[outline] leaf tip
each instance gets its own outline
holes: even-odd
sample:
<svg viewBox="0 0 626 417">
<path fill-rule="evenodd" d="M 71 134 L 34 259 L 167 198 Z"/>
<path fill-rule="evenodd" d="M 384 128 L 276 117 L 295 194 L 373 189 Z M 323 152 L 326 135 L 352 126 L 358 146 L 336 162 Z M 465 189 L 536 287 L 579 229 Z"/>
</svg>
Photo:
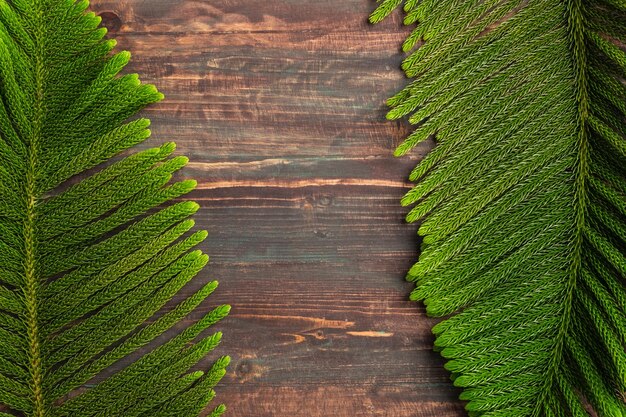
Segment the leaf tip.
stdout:
<svg viewBox="0 0 626 417">
<path fill-rule="evenodd" d="M 192 372 L 187 376 L 191 379 L 189 380 L 196 380 L 200 378 L 205 375 L 205 372 L 200 370 Z"/>
<path fill-rule="evenodd" d="M 394 156 L 396 157 L 400 157 L 405 155 L 407 151 L 401 146 L 399 146 L 394 152 Z"/>
<path fill-rule="evenodd" d="M 171 153 L 175 151 L 176 149 L 176 143 L 174 142 L 166 142 L 161 146 L 161 150 L 162 152 Z"/>
<path fill-rule="evenodd" d="M 131 60 L 132 56 L 131 52 L 126 50 L 125 50 L 116 54 L 117 57 L 124 62 L 124 64 L 128 63 Z"/>
<path fill-rule="evenodd" d="M 225 367 L 229 366 L 232 360 L 230 356 L 226 355 L 221 358 L 222 365 Z"/>
<path fill-rule="evenodd" d="M 201 231 L 196 232 L 196 234 L 198 238 L 199 241 L 201 241 L 205 240 L 208 236 L 209 235 L 208 231 L 204 230 L 199 230 Z"/>
<path fill-rule="evenodd" d="M 197 202 L 193 201 L 184 201 L 186 202 L 179 203 L 180 210 L 185 212 L 191 215 L 195 213 L 200 209 L 200 205 Z"/>
<path fill-rule="evenodd" d="M 419 290 L 420 289 L 414 289 L 410 294 L 409 298 L 410 298 L 411 301 L 419 301 L 423 300 L 423 296 Z"/>
<path fill-rule="evenodd" d="M 174 158 L 173 159 L 177 167 L 181 168 L 185 166 L 189 163 L 189 159 L 188 157 L 183 155 L 179 155 Z"/>
</svg>

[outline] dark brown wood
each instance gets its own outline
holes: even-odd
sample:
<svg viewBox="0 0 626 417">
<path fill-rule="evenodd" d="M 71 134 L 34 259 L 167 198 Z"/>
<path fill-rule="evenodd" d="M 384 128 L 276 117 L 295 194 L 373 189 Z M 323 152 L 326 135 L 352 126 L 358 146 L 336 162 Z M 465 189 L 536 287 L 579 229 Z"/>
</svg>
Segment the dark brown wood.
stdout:
<svg viewBox="0 0 626 417">
<path fill-rule="evenodd" d="M 335 417 L 390 416 L 457 417 L 465 414 L 438 355 L 432 352 L 431 321 L 421 306 L 406 301 L 411 288 L 402 277 L 417 256 L 416 228 L 405 224 L 399 200 L 407 188 L 404 178 L 431 145 L 426 143 L 409 157 L 394 160 L 392 150 L 408 131 L 406 124 L 386 122 L 384 100 L 407 82 L 399 70 L 399 44 L 406 33 L 399 15 L 373 28 L 365 21 L 376 3 L 369 0 L 92 0 L 92 9 L 100 15 L 121 48 L 133 51 L 134 59 L 129 69 L 158 86 L 168 99 L 144 112 L 153 120 L 154 137 L 145 146 L 173 139 L 192 162 L 183 175 L 199 179 L 199 189 L 191 196 L 203 206 L 196 221 L 212 235 L 203 248 L 212 256 L 212 264 L 181 297 L 210 280 L 220 279 L 221 287 L 197 316 L 219 303 L 232 303 L 232 315 L 218 327 L 226 333 L 220 351 L 234 357 L 229 373 L 218 389 L 218 399 L 229 406 L 229 417 Z"/>
</svg>

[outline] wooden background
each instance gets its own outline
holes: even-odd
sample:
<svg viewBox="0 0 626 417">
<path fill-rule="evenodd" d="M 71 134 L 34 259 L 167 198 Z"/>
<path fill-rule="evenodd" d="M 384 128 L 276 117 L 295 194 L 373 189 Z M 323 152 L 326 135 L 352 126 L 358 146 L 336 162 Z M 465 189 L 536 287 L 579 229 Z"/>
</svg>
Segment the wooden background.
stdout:
<svg viewBox="0 0 626 417">
<path fill-rule="evenodd" d="M 438 355 L 432 352 L 431 320 L 425 317 L 423 307 L 406 301 L 412 285 L 403 281 L 404 274 L 417 257 L 416 227 L 404 224 L 399 199 L 407 189 L 407 173 L 432 145 L 426 143 L 409 157 L 394 160 L 392 150 L 408 131 L 406 124 L 386 122 L 384 100 L 407 82 L 399 70 L 399 46 L 405 32 L 399 15 L 373 28 L 366 19 L 376 4 L 369 0 L 92 0 L 92 8 L 100 15 L 121 48 L 133 51 L 131 69 L 166 93 L 166 101 L 144 112 L 153 120 L 154 136 L 146 146 L 173 139 L 192 162 L 183 175 L 199 179 L 199 189 L 191 196 L 203 206 L 196 220 L 212 234 L 203 248 L 212 256 L 212 264 L 195 282 L 194 287 L 216 278 L 222 285 L 203 311 L 220 302 L 233 305 L 232 315 L 218 327 L 226 333 L 219 352 L 233 356 L 230 372 L 218 389 L 218 400 L 229 405 L 229 417 L 340 417 L 389 416 L 457 417 L 465 414 Z"/>
</svg>

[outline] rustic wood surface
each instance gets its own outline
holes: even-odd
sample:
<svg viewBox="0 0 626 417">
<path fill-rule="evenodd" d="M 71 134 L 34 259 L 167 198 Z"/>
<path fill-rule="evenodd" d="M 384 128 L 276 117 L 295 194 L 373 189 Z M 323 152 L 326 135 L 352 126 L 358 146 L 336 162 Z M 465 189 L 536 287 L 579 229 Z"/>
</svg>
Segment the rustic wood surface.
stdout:
<svg viewBox="0 0 626 417">
<path fill-rule="evenodd" d="M 232 315 L 218 327 L 226 333 L 220 351 L 234 358 L 228 375 L 218 389 L 218 399 L 229 406 L 229 417 L 341 417 L 390 416 L 457 417 L 465 414 L 438 355 L 432 352 L 431 320 L 425 316 L 423 307 L 406 301 L 411 288 L 402 278 L 417 256 L 416 228 L 405 224 L 399 200 L 408 187 L 404 180 L 413 166 L 433 145 L 425 144 L 409 157 L 395 160 L 391 152 L 408 130 L 406 124 L 386 122 L 384 100 L 406 82 L 399 70 L 399 45 L 405 33 L 400 14 L 374 28 L 365 21 L 375 4 L 372 0 L 92 0 L 92 9 L 100 15 L 121 48 L 133 51 L 131 69 L 166 93 L 167 100 L 144 111 L 153 121 L 153 137 L 146 146 L 173 139 L 192 162 L 183 175 L 199 179 L 199 189 L 191 196 L 203 206 L 196 221 L 212 235 L 203 248 L 212 256 L 212 265 L 196 279 L 195 288 L 214 278 L 221 280 L 220 288 L 203 309 L 204 313 L 219 302 L 233 305 Z"/>
</svg>

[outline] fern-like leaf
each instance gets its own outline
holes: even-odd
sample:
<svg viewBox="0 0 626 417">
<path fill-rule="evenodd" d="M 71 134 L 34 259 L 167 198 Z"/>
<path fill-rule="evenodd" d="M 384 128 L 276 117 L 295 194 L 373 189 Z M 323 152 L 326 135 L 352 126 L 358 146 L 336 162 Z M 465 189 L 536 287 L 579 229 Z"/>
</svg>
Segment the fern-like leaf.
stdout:
<svg viewBox="0 0 626 417">
<path fill-rule="evenodd" d="M 212 282 L 191 296 L 157 314 L 207 263 L 207 255 L 191 250 L 207 236 L 205 232 L 190 232 L 194 222 L 188 218 L 199 208 L 194 202 L 179 202 L 159 209 L 160 205 L 190 192 L 196 184 L 192 180 L 170 183 L 171 176 L 187 163 L 185 157 L 171 157 L 175 145 L 169 143 L 102 164 L 121 152 L 145 140 L 150 135 L 147 119 L 127 120 L 145 106 L 163 99 L 154 86 L 141 84 L 136 75 L 118 75 L 131 58 L 128 52 L 110 54 L 116 42 L 105 39 L 98 16 L 87 11 L 87 0 L 0 0 L 0 392 L 1 416 L 61 417 L 199 416 L 214 395 L 212 389 L 222 377 L 229 360 L 221 357 L 208 372 L 190 370 L 220 342 L 220 333 L 202 336 L 203 332 L 226 315 L 230 308 L 223 305 L 168 341 L 149 351 L 134 363 L 120 362 L 178 324 L 214 291 L 218 283 Z M 225 410 L 222 405 L 213 412 L 217 416 Z M 81 174 L 82 181 L 72 179 Z"/>
<path fill-rule="evenodd" d="M 407 220 L 419 221 L 423 244 L 419 261 L 407 276 L 417 284 L 411 299 L 424 301 L 429 315 L 448 318 L 434 327 L 436 349 L 441 352 L 471 416 L 508 417 L 625 416 L 626 368 L 626 85 L 626 1 L 617 0 L 384 0 L 370 20 L 378 23 L 403 2 L 406 25 L 417 24 L 402 46 L 408 55 L 401 66 L 413 82 L 389 100 L 389 119 L 408 117 L 416 130 L 397 148 L 396 155 L 404 155 L 421 142 L 434 136 L 438 145 L 414 170 L 409 178 L 417 183 L 401 202 L 412 207 Z"/>
</svg>

